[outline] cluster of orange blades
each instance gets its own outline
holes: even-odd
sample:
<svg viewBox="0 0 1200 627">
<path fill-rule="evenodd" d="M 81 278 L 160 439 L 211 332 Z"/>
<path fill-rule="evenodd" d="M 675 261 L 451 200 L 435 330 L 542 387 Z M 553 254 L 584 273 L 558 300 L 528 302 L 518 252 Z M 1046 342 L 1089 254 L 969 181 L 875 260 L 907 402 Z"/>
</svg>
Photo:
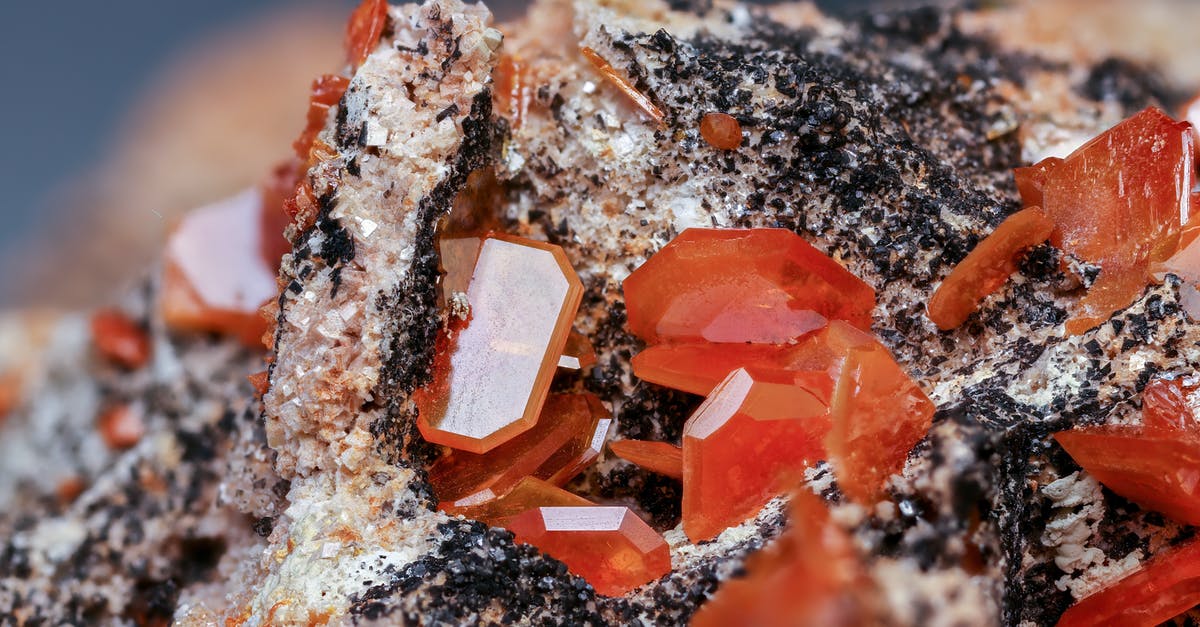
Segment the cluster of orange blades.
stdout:
<svg viewBox="0 0 1200 627">
<path fill-rule="evenodd" d="M 791 525 L 776 543 L 747 562 L 747 577 L 727 583 L 695 617 L 695 625 L 860 623 L 865 576 L 848 538 L 830 519 L 823 502 L 800 489 L 805 469 L 818 460 L 830 461 L 842 492 L 865 505 L 886 497 L 886 484 L 930 426 L 934 406 L 870 332 L 874 290 L 792 232 L 776 229 L 728 230 L 690 229 L 677 237 L 624 283 L 629 329 L 649 345 L 632 362 L 641 380 L 707 397 L 684 426 L 682 443 L 619 440 L 608 446 L 623 459 L 683 481 L 683 528 L 692 541 L 707 540 L 750 517 L 775 495 L 793 493 Z M 490 233 L 442 240 L 445 300 L 461 307 L 441 336 L 431 384 L 416 393 L 420 430 L 429 441 L 450 447 L 429 470 L 442 510 L 501 526 L 561 560 L 603 594 L 622 594 L 671 570 L 666 541 L 627 508 L 597 505 L 561 487 L 600 456 L 613 420 L 595 395 L 549 393 L 556 368 L 584 369 L 596 360 L 586 339 L 571 328 L 583 288 L 559 246 Z M 1109 130 L 1064 159 L 1052 158 L 1015 172 L 1025 209 L 1010 216 L 954 269 L 929 301 L 928 316 L 942 330 L 960 326 L 1011 274 L 1021 251 L 1047 240 L 1072 258 L 1100 269 L 1066 326 L 1069 333 L 1082 333 L 1131 303 L 1148 283 L 1170 271 L 1194 287 L 1200 284 L 1200 196 L 1194 193 L 1196 129 L 1151 107 Z M 261 188 L 191 213 L 172 233 L 164 264 L 160 313 L 171 328 L 227 334 L 254 346 L 268 328 L 258 309 L 277 296 L 276 269 L 288 243 L 278 236 L 292 220 L 304 227 L 315 217 L 315 194 L 301 173 L 332 152 L 316 137 L 350 83 L 346 76 L 326 75 L 314 81 L 306 127 L 294 145 L 296 158 L 282 165 Z M 1192 409 L 1198 386 L 1175 379 L 1153 381 L 1144 389 L 1141 425 L 1085 427 L 1055 436 L 1081 466 L 1116 493 L 1186 524 L 1200 525 L 1200 423 Z M 1200 541 L 1193 540 L 1158 555 L 1132 574 L 1073 606 L 1060 625 L 1140 624 L 1164 621 L 1200 602 Z M 140 368 L 152 357 L 147 333 L 120 313 L 105 311 L 92 319 L 97 353 L 122 368 Z M 387 24 L 386 0 L 364 0 L 350 19 L 346 45 L 351 68 L 364 62 Z M 126 407 L 112 407 L 97 418 L 111 447 L 131 447 L 142 435 L 140 420 Z M 657 123 L 663 113 L 599 55 L 585 47 L 583 55 Z M 518 60 L 500 70 L 504 102 L 523 115 L 529 95 Z M 741 142 L 736 119 L 709 115 L 702 128 L 706 141 L 730 150 Z M 250 378 L 261 394 L 268 382 L 262 372 Z M 1189 119 L 1200 117 L 1199 99 L 1188 108 Z M 219 256 L 210 244 L 224 242 Z"/>
<path fill-rule="evenodd" d="M 1156 276 L 1172 271 L 1185 279 L 1200 280 L 1200 245 L 1193 246 L 1200 220 L 1195 213 L 1195 130 L 1189 122 L 1178 122 L 1152 106 L 1106 131 L 1065 158 L 1052 157 L 1014 172 L 1025 209 L 1009 217 L 956 267 L 930 299 L 928 317 L 941 329 L 951 329 L 963 323 L 985 297 L 1000 287 L 1015 268 L 1015 258 L 1021 251 L 1047 240 L 1064 253 L 1064 266 L 1072 259 L 1094 266 L 1100 271 L 1064 326 L 1070 334 L 1080 334 L 1108 320 L 1113 313 L 1130 305 Z M 1192 313 L 1200 314 L 1200 302 Z"/>
</svg>

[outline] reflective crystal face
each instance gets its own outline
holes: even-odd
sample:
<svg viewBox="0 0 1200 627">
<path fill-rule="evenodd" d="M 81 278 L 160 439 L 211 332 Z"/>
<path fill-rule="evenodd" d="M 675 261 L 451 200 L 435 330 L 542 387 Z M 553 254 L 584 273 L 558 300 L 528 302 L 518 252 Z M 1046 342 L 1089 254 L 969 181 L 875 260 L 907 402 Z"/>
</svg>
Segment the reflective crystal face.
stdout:
<svg viewBox="0 0 1200 627">
<path fill-rule="evenodd" d="M 180 330 L 214 332 L 238 337 L 249 346 L 259 346 L 267 325 L 258 313 L 259 307 L 277 295 L 276 268 L 267 262 L 262 253 L 263 204 L 260 190 L 251 189 L 225 201 L 195 210 L 186 215 L 172 233 L 166 247 L 160 307 L 165 321 L 171 327 Z"/>
<path fill-rule="evenodd" d="M 525 239 L 498 235 L 482 240 L 466 293 L 470 316 L 445 342 L 447 349 L 435 365 L 433 383 L 415 395 L 419 409 L 418 425 L 425 440 L 476 453 L 487 452 L 535 425 L 563 349 L 582 295 L 582 287 L 560 247 Z M 448 276 L 461 276 L 461 270 L 448 270 Z"/>
<path fill-rule="evenodd" d="M 621 440 L 613 442 L 609 445 L 611 451 L 616 455 L 647 470 L 668 476 L 677 479 L 681 479 L 683 475 L 683 464 L 681 448 L 665 442 L 638 440 Z"/>
<path fill-rule="evenodd" d="M 874 290 L 788 229 L 721 230 L 713 229 L 687 229 L 635 271 L 624 282 L 629 328 L 647 343 L 670 342 L 744 342 L 783 343 L 825 326 L 826 319 L 842 319 L 864 330 L 870 327 L 874 298 Z"/>
<path fill-rule="evenodd" d="M 467 496 L 453 502 L 443 502 L 439 504 L 439 509 L 451 515 L 461 515 L 484 522 L 492 526 L 507 527 L 512 517 L 532 509 L 540 507 L 584 506 L 593 505 L 590 501 L 543 480 L 527 476 L 522 479 L 506 493 L 498 494 L 489 489 Z"/>
<path fill-rule="evenodd" d="M 671 569 L 669 548 L 664 539 L 637 516 L 624 507 L 542 507 L 530 510 L 511 519 L 508 529 L 514 533 L 517 541 L 531 544 L 567 565 L 570 571 L 586 579 L 600 595 L 618 596 L 667 574 Z"/>
</svg>

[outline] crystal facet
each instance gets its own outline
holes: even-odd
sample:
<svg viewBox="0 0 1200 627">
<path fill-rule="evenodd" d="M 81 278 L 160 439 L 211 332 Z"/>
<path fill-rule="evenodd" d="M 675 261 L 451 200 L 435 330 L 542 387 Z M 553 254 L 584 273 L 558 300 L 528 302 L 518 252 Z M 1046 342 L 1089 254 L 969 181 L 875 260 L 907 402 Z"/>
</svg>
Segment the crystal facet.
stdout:
<svg viewBox="0 0 1200 627">
<path fill-rule="evenodd" d="M 596 355 L 593 347 L 589 339 L 577 330 L 573 329 L 569 335 L 561 357 L 559 361 L 559 367 L 575 370 L 588 369 L 596 363 Z"/>
<path fill-rule="evenodd" d="M 512 518 L 507 528 L 513 532 L 518 541 L 534 545 L 547 554 L 565 563 L 570 571 L 584 578 L 602 595 L 618 596 L 667 574 L 671 569 L 669 547 L 661 536 L 625 507 L 542 507 L 530 510 Z"/>
<path fill-rule="evenodd" d="M 486 489 L 498 495 L 506 492 L 522 478 L 531 474 L 547 480 L 553 478 L 564 483 L 582 468 L 581 463 L 588 463 L 595 458 L 587 453 L 593 446 L 600 420 L 608 418 L 601 404 L 599 412 L 593 404 L 600 405 L 600 401 L 590 394 L 555 394 L 548 397 L 539 419 L 533 428 L 511 439 L 485 454 L 478 454 L 459 450 L 451 451 L 435 462 L 429 470 L 430 481 L 439 500 L 453 502 Z"/>
<path fill-rule="evenodd" d="M 581 394 L 587 403 L 591 418 L 590 427 L 578 431 L 533 472 L 534 476 L 558 486 L 564 485 L 596 461 L 603 449 L 613 422 L 611 414 L 597 396 L 590 394 Z"/>
<path fill-rule="evenodd" d="M 160 302 L 161 313 L 168 326 L 178 330 L 212 332 L 235 336 L 248 346 L 258 347 L 267 325 L 257 312 L 264 302 L 277 296 L 276 269 L 268 264 L 261 253 L 261 213 L 264 209 L 260 190 L 251 189 L 225 201 L 195 210 L 185 216 L 171 235 L 166 248 Z"/>
<path fill-rule="evenodd" d="M 1041 207 L 1056 225 L 1051 238 L 1053 244 L 1074 257 L 1100 267 L 1100 274 L 1065 325 L 1070 333 L 1078 334 L 1108 319 L 1113 312 L 1129 305 L 1149 282 L 1149 264 L 1167 259 L 1177 248 L 1181 227 L 1188 222 L 1195 166 L 1194 139 L 1190 124 L 1176 122 L 1156 108 L 1147 108 L 1085 144 L 1060 163 L 1034 166 L 1046 170 L 1041 189 Z M 1027 195 L 1019 177 L 1026 203 L 1036 199 L 1036 194 Z"/>
<path fill-rule="evenodd" d="M 1142 564 L 1131 574 L 1091 595 L 1084 598 L 1066 611 L 1057 623 L 1057 627 L 1093 627 L 1155 625 L 1166 622 L 1200 604 L 1200 539 L 1193 539 L 1179 546 L 1167 549 Z"/>
<path fill-rule="evenodd" d="M 805 465 L 824 458 L 823 440 L 830 429 L 829 411 L 824 399 L 797 384 L 795 374 L 778 371 L 758 372 L 739 369 L 730 374 L 685 423 L 683 434 L 683 483 L 682 514 L 685 533 L 694 542 L 706 540 L 752 516 L 772 498 L 787 491 L 801 480 Z"/>
<path fill-rule="evenodd" d="M 624 280 L 629 329 L 646 342 L 787 342 L 824 326 L 827 319 L 843 319 L 862 329 L 870 328 L 874 297 L 873 289 L 791 231 L 781 229 L 724 230 L 695 228 L 684 231 Z"/>
<path fill-rule="evenodd" d="M 870 504 L 883 496 L 884 485 L 889 476 L 901 471 L 910 451 L 925 435 L 931 426 L 935 406 L 919 387 L 895 361 L 887 350 L 872 337 L 862 334 L 861 341 L 847 351 L 830 405 L 832 426 L 825 444 L 840 487 L 843 492 L 859 503 Z"/>
<path fill-rule="evenodd" d="M 1099 426 L 1055 433 L 1055 439 L 1078 464 L 1110 490 L 1148 509 L 1160 512 L 1178 521 L 1193 525 L 1200 524 L 1200 438 L 1194 433 L 1172 428 L 1145 426 Z"/>
<path fill-rule="evenodd" d="M 661 474 L 677 479 L 683 479 L 683 460 L 681 448 L 665 442 L 638 440 L 620 440 L 612 442 L 609 446 L 614 454 L 649 471 Z"/>
<path fill-rule="evenodd" d="M 582 296 L 582 285 L 559 246 L 503 235 L 491 235 L 482 241 L 466 295 L 470 311 L 466 324 L 445 342 L 447 349 L 435 363 L 432 384 L 414 394 L 419 409 L 418 426 L 426 440 L 474 453 L 485 453 L 532 427 L 540 412 Z"/>
<path fill-rule="evenodd" d="M 140 368 L 149 361 L 151 354 L 150 340 L 146 332 L 121 312 L 113 310 L 103 310 L 95 313 L 91 319 L 91 330 L 94 345 L 99 353 L 109 360 L 125 368 L 132 369 Z"/>
<path fill-rule="evenodd" d="M 378 43 L 387 23 L 388 15 L 388 4 L 386 0 L 363 0 L 350 17 L 347 26 L 344 45 L 349 63 L 354 67 L 361 65 Z"/>
<path fill-rule="evenodd" d="M 1157 427 L 1175 429 L 1185 432 L 1193 430 L 1200 434 L 1200 426 L 1187 397 L 1197 392 L 1197 386 L 1185 385 L 1183 381 L 1177 379 L 1173 380 L 1156 379 L 1149 382 L 1142 392 L 1142 423 L 1149 427 Z"/>
<path fill-rule="evenodd" d="M 524 477 L 506 493 L 498 495 L 488 489 L 452 502 L 439 502 L 439 510 L 451 515 L 460 515 L 486 523 L 492 526 L 505 526 L 512 517 L 538 507 L 590 506 L 594 504 L 584 498 L 567 491 L 553 484 L 534 477 Z"/>
<path fill-rule="evenodd" d="M 984 239 L 958 264 L 937 289 L 928 303 L 928 316 L 942 331 L 958 327 L 978 308 L 983 299 L 1001 287 L 1016 269 L 1018 256 L 1025 250 L 1048 239 L 1055 225 L 1038 207 L 1029 207 L 1009 217 Z"/>
<path fill-rule="evenodd" d="M 746 577 L 724 582 L 709 602 L 702 606 L 691 622 L 692 627 L 724 627 L 735 625 L 762 627 L 799 627 L 803 626 L 846 627 L 870 624 L 858 595 L 870 586 L 850 539 L 830 518 L 826 506 L 812 493 L 797 492 L 793 497 L 788 529 L 774 542 L 760 552 L 751 555 L 746 562 Z"/>
<path fill-rule="evenodd" d="M 707 395 L 734 370 L 744 367 L 756 367 L 760 369 L 788 369 L 790 359 L 795 351 L 792 345 L 687 343 L 683 344 L 664 344 L 648 347 L 633 357 L 632 362 L 634 374 L 644 381 L 699 395 Z"/>
</svg>

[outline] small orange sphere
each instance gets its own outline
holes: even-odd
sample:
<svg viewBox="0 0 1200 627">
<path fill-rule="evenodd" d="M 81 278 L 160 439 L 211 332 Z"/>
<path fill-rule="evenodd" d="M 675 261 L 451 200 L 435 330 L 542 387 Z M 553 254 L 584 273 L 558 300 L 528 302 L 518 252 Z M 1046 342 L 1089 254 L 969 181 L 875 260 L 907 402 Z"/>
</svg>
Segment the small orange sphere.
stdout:
<svg viewBox="0 0 1200 627">
<path fill-rule="evenodd" d="M 733 117 L 727 114 L 712 112 L 704 115 L 700 124 L 700 132 L 705 141 L 715 148 L 726 150 L 733 150 L 739 147 L 742 141 L 742 133 L 740 123 Z"/>
</svg>

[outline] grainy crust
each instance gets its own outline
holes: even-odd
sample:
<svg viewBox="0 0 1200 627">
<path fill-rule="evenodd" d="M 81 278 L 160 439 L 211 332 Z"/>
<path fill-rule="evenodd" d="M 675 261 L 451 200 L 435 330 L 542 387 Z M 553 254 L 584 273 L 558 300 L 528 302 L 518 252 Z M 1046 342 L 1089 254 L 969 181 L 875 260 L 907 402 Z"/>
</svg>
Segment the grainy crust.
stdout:
<svg viewBox="0 0 1200 627">
<path fill-rule="evenodd" d="M 631 506 L 668 537 L 675 571 L 623 598 L 602 598 L 560 563 L 512 541 L 511 534 L 436 513 L 422 465 L 438 452 L 415 436 L 409 392 L 426 381 L 438 325 L 436 232 L 473 171 L 497 185 L 492 208 L 508 230 L 563 245 L 587 288 L 577 324 L 595 343 L 600 362 L 587 376 L 561 376 L 555 386 L 598 393 L 614 411 L 619 436 L 676 441 L 698 398 L 636 381 L 628 363 L 641 344 L 626 331 L 620 280 L 687 226 L 779 226 L 794 229 L 877 289 L 874 330 L 939 406 L 934 427 L 889 486 L 891 500 L 868 508 L 843 501 L 827 464 L 809 470 L 808 485 L 831 504 L 834 520 L 852 532 L 880 592 L 875 622 L 900 625 L 1052 624 L 1069 604 L 1193 533 L 1102 490 L 1048 436 L 1071 425 L 1137 421 L 1137 396 L 1151 376 L 1189 374 L 1200 365 L 1200 331 L 1183 313 L 1173 277 L 1097 329 L 1070 339 L 1060 329 L 1068 308 L 1094 276 L 1066 273 L 1052 248 L 1036 247 L 1010 282 L 959 330 L 941 334 L 923 315 L 927 296 L 979 239 L 1020 205 L 1008 171 L 1034 153 L 1061 150 L 1069 143 L 1049 130 L 1093 131 L 1164 96 L 1126 65 L 1107 63 L 1085 73 L 964 33 L 960 14 L 930 8 L 836 23 L 803 6 L 762 8 L 706 3 L 543 1 L 500 43 L 483 10 L 448 0 L 392 8 L 384 40 L 358 72 L 320 137 L 337 153 L 308 173 L 321 207 L 312 229 L 290 232 L 296 247 L 283 266 L 275 363 L 260 422 L 243 376 L 254 369 L 251 358 L 218 340 L 171 337 L 143 315 L 157 345 L 151 374 L 119 373 L 97 365 L 51 368 L 51 390 L 76 385 L 143 404 L 150 434 L 134 451 L 93 461 L 94 486 L 70 506 L 55 505 L 36 481 L 8 488 L 28 515 L 0 514 L 0 622 L 166 620 L 203 624 L 227 618 L 245 624 L 316 622 L 459 624 L 680 624 L 784 524 L 782 499 L 711 542 L 691 546 L 678 528 L 680 485 L 612 458 L 599 463 L 574 484 L 599 498 Z M 520 121 L 493 107 L 489 84 L 497 53 L 522 57 L 533 102 Z M 643 117 L 577 50 L 592 47 L 665 113 L 663 126 Z M 699 118 L 707 111 L 729 112 L 747 132 L 738 151 L 716 151 L 699 137 Z M 153 283 L 128 305 L 133 313 L 150 311 Z M 74 406 L 73 425 L 96 406 Z M 78 337 L 64 355 L 87 350 Z M 22 409 L 9 429 L 35 415 Z"/>
</svg>

